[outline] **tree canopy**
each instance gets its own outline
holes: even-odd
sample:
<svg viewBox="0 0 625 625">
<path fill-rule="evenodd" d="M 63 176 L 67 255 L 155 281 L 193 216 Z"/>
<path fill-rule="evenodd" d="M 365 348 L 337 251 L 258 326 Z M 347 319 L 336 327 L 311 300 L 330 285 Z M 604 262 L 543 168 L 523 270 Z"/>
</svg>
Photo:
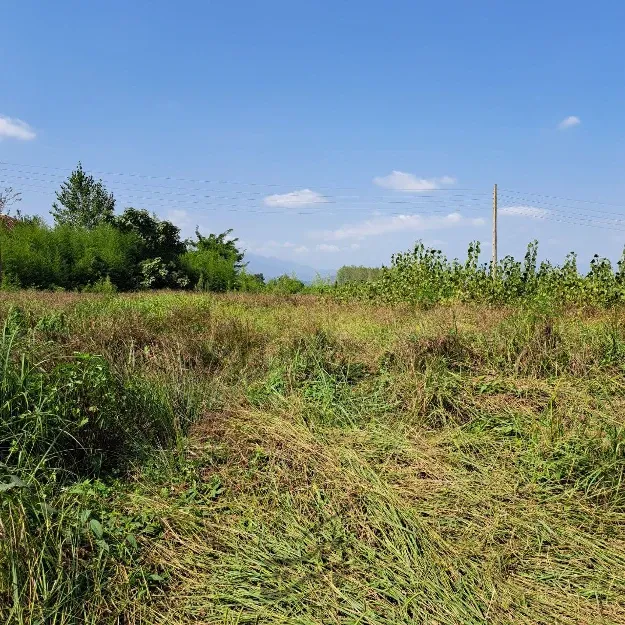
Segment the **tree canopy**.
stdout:
<svg viewBox="0 0 625 625">
<path fill-rule="evenodd" d="M 53 203 L 51 212 L 57 225 L 71 225 L 91 229 L 103 223 L 110 223 L 114 218 L 115 200 L 113 194 L 106 190 L 101 180 L 96 181 L 92 175 L 86 173 L 79 161 L 75 170 L 71 173 L 66 182 L 62 183 L 61 188 L 56 194 L 57 201 Z"/>
<path fill-rule="evenodd" d="M 8 188 L 0 192 L 0 225 L 5 233 L 0 260 L 0 281 L 4 261 L 5 285 L 40 288 L 125 290 L 163 288 L 195 288 L 200 290 L 219 291 L 234 289 L 257 291 L 264 288 L 264 276 L 245 273 L 244 252 L 238 248 L 238 239 L 232 236 L 232 230 L 205 236 L 196 229 L 195 240 L 184 241 L 176 225 L 143 208 L 126 207 L 121 214 L 115 214 L 115 199 L 102 182 L 86 172 L 80 162 L 61 186 L 51 211 L 54 221 L 53 228 L 38 217 L 8 217 L 2 214 L 9 205 L 19 201 L 21 195 Z"/>
</svg>

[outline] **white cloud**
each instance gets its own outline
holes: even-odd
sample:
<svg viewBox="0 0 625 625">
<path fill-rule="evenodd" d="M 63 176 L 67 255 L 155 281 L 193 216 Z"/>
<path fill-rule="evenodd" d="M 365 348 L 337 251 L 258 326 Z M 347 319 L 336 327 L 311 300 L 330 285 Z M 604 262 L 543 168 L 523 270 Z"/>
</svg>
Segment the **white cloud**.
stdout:
<svg viewBox="0 0 625 625">
<path fill-rule="evenodd" d="M 395 170 L 386 176 L 376 177 L 373 180 L 374 184 L 383 188 L 399 191 L 412 192 L 419 192 L 438 189 L 442 186 L 455 184 L 456 180 L 452 177 L 448 176 L 427 179 L 423 178 L 418 178 L 412 174 Z"/>
<path fill-rule="evenodd" d="M 28 141 L 34 139 L 37 135 L 30 125 L 23 121 L 15 118 L 6 117 L 0 115 L 0 139 L 5 138 L 9 138 Z"/>
<path fill-rule="evenodd" d="M 340 249 L 337 245 L 327 244 L 323 243 L 316 246 L 316 249 L 323 252 L 336 252 L 340 251 Z"/>
<path fill-rule="evenodd" d="M 389 217 L 383 217 L 367 220 L 357 224 L 345 225 L 335 230 L 318 233 L 320 237 L 326 241 L 335 241 L 349 239 L 357 239 L 397 232 L 416 232 L 464 226 L 482 226 L 486 221 L 481 218 L 470 219 L 463 217 L 460 213 L 454 212 L 443 217 L 433 216 L 424 216 L 417 214 L 405 214 Z"/>
<path fill-rule="evenodd" d="M 292 248 L 296 247 L 296 244 L 288 241 L 286 242 L 278 242 L 274 240 L 269 240 L 264 243 L 262 247 L 271 248 Z"/>
<path fill-rule="evenodd" d="M 559 123 L 558 128 L 562 130 L 570 128 L 581 124 L 580 118 L 576 116 L 568 116 Z"/>
<path fill-rule="evenodd" d="M 506 216 L 523 217 L 534 219 L 541 219 L 548 215 L 549 215 L 549 210 L 532 206 L 527 206 L 519 205 L 517 206 L 507 206 L 498 209 L 498 215 Z"/>
<path fill-rule="evenodd" d="M 175 224 L 180 226 L 180 224 L 188 222 L 189 218 L 188 212 L 186 210 L 178 209 L 172 209 L 167 214 L 167 219 Z"/>
<path fill-rule="evenodd" d="M 266 256 L 270 256 L 277 255 L 282 257 L 285 252 L 287 255 L 291 252 L 299 254 L 308 252 L 308 248 L 306 246 L 287 241 L 285 242 L 281 242 L 273 240 L 268 240 L 259 244 L 252 242 L 245 242 L 239 241 L 239 247 L 246 249 L 249 253 L 254 253 Z"/>
<path fill-rule="evenodd" d="M 195 229 L 198 224 L 194 223 L 194 219 L 188 211 L 180 209 L 172 209 L 167 212 L 165 216 L 166 219 L 175 225 L 180 229 L 182 237 L 194 237 Z M 202 232 L 210 231 L 209 227 L 201 226 L 200 228 Z"/>
<path fill-rule="evenodd" d="M 350 249 L 355 250 L 360 249 L 361 245 L 357 243 L 353 243 L 350 245 Z"/>
<path fill-rule="evenodd" d="M 327 202 L 326 198 L 320 194 L 310 189 L 303 189 L 284 194 L 276 194 L 265 197 L 264 202 L 265 206 L 284 208 L 302 208 L 311 206 L 318 204 Z"/>
</svg>

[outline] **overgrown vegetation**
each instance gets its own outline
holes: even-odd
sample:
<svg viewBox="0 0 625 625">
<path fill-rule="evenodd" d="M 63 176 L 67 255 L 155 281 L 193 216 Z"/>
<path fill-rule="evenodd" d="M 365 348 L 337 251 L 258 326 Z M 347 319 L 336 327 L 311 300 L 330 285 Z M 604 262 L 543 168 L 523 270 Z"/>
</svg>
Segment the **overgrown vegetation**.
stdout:
<svg viewBox="0 0 625 625">
<path fill-rule="evenodd" d="M 532 299 L 531 305 L 498 308 L 472 303 L 422 308 L 337 301 L 328 297 L 182 293 L 125 295 L 20 292 L 0 296 L 2 376 L 0 438 L 0 621 L 7 624 L 336 623 L 528 623 L 625 623 L 625 416 L 625 315 L 619 306 L 609 310 L 560 307 Z"/>
<path fill-rule="evenodd" d="M 243 252 L 230 231 L 182 241 L 177 226 L 133 207 L 116 214 L 114 196 L 79 167 L 59 191 L 54 225 L 5 212 L 20 196 L 8 188 L 0 194 L 0 273 L 5 293 L 0 294 L 0 620 L 9 625 L 248 623 L 344 624 L 625 623 L 625 383 L 625 258 L 615 268 L 596 256 L 586 276 L 579 273 L 572 253 L 561 267 L 537 262 L 537 244 L 531 243 L 523 263 L 505 257 L 495 270 L 479 263 L 479 244 L 472 244 L 463 263 L 419 244 L 410 252 L 395 255 L 389 268 L 344 267 L 333 285 L 320 279 L 310 286 L 289 275 L 267 281 L 246 271 Z M 116 292 L 163 288 L 168 292 L 120 295 Z"/>
<path fill-rule="evenodd" d="M 466 302 L 470 301 L 499 304 L 538 303 L 569 303 L 579 305 L 609 306 L 625 301 L 625 254 L 614 269 L 609 260 L 595 255 L 590 264 L 590 271 L 585 275 L 578 273 L 576 253 L 569 253 L 561 267 L 546 261 L 537 264 L 538 242 L 528 244 L 527 252 L 522 263 L 509 255 L 499 262 L 493 275 L 492 267 L 487 263 L 479 264 L 480 245 L 477 241 L 470 245 L 464 263 L 457 260 L 450 261 L 438 250 L 426 248 L 422 243 L 417 243 L 412 251 L 394 255 L 390 266 L 368 277 L 363 269 L 354 273 L 354 280 L 344 280 L 337 292 L 343 298 L 353 297 L 383 303 L 407 302 L 426 306 L 441 302 L 459 301 Z"/>
<path fill-rule="evenodd" d="M 113 194 L 107 191 L 102 181 L 97 181 L 79 165 L 61 186 L 51 212 L 55 223 L 50 227 L 41 218 L 25 217 L 9 218 L 5 214 L 0 222 L 0 275 L 4 289 L 27 288 L 58 290 L 81 290 L 110 292 L 168 288 L 218 291 L 235 290 L 254 290 L 263 284 L 262 276 L 251 277 L 244 272 L 243 253 L 236 248 L 237 238 L 230 237 L 231 231 L 206 237 L 196 231 L 196 240 L 182 241 L 178 227 L 166 220 L 160 219 L 146 210 L 126 207 L 120 215 L 115 213 L 116 204 Z M 20 198 L 12 189 L 5 189 L 0 195 L 0 213 Z"/>
<path fill-rule="evenodd" d="M 336 279 L 336 285 L 341 286 L 352 283 L 369 282 L 375 281 L 381 277 L 383 273 L 383 269 L 378 267 L 350 266 L 346 265 L 341 267 L 337 272 Z"/>
<path fill-rule="evenodd" d="M 342 300 L 358 299 L 382 304 L 409 303 L 425 307 L 444 302 L 478 302 L 492 304 L 530 305 L 557 303 L 609 307 L 625 300 L 625 254 L 614 268 L 609 260 L 595 255 L 585 276 L 578 271 L 576 254 L 570 253 L 560 267 L 545 261 L 538 264 L 538 243 L 529 243 L 523 262 L 507 256 L 494 268 L 480 261 L 480 243 L 470 243 L 466 260 L 448 260 L 439 250 L 429 249 L 419 242 L 411 251 L 394 255 L 389 267 L 344 266 L 339 269 L 333 283 L 320 278 L 308 285 L 294 276 L 284 275 L 265 282 L 263 274 L 250 274 L 232 231 L 204 236 L 197 229 L 194 240 L 181 240 L 179 227 L 144 210 L 128 207 L 117 215 L 114 195 L 79 165 L 62 185 L 52 209 L 55 224 L 52 228 L 39 218 L 7 215 L 8 208 L 20 200 L 20 194 L 9 187 L 0 192 L 0 286 L 6 290 L 25 288 L 103 292 L 167 289 L 219 292 L 235 291 L 289 295 L 302 294 L 327 294 Z"/>
</svg>

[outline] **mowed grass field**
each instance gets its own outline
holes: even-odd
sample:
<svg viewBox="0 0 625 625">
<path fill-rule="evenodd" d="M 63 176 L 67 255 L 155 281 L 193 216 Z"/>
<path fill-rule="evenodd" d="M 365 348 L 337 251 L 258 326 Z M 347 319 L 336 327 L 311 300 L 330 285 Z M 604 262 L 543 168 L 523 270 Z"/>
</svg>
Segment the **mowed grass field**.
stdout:
<svg viewBox="0 0 625 625">
<path fill-rule="evenodd" d="M 0 622 L 11 624 L 215 624 L 219 623 L 368 624 L 602 624 L 625 623 L 625 311 L 498 308 L 458 305 L 424 309 L 335 302 L 324 298 L 160 293 L 122 296 L 17 293 L 1 295 L 3 376 L 0 440 Z"/>
</svg>

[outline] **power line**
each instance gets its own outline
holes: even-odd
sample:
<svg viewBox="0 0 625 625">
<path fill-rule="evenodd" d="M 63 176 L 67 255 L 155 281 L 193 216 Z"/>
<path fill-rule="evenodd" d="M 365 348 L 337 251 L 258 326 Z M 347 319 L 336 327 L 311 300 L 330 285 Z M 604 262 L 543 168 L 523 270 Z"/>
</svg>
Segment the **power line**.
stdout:
<svg viewBox="0 0 625 625">
<path fill-rule="evenodd" d="M 618 204 L 602 202 L 591 200 L 580 199 L 566 198 L 558 196 L 554 196 L 546 195 L 530 192 L 522 192 L 506 189 L 501 189 L 502 192 L 510 194 L 527 196 L 527 195 L 544 198 L 583 203 L 600 204 L 598 205 L 619 207 L 623 208 L 625 206 L 622 204 Z"/>
<path fill-rule="evenodd" d="M 468 197 L 462 194 L 454 194 L 445 198 L 430 196 L 424 194 L 420 194 L 409 199 L 391 199 L 392 196 L 345 196 L 346 200 L 352 200 L 375 202 L 385 202 L 389 204 L 413 204 L 417 201 L 425 200 L 444 201 L 449 201 L 450 197 L 455 197 L 473 201 L 482 201 L 482 198 L 472 197 Z M 216 195 L 188 193 L 184 190 L 180 191 L 173 187 L 168 191 L 164 191 L 131 187 L 121 185 L 119 187 L 123 192 L 128 191 L 135 191 L 148 194 L 149 196 L 156 195 L 170 195 L 178 197 L 192 197 L 210 200 L 239 199 L 242 201 L 258 201 L 257 197 L 250 198 L 246 197 L 239 198 L 228 195 Z M 0 168 L 0 172 L 11 174 L 7 179 L 14 180 L 24 180 L 30 182 L 40 182 L 45 184 L 49 184 L 48 180 L 30 176 L 19 176 L 13 175 L 14 172 Z M 313 202 L 315 204 L 349 204 L 348 201 L 339 202 L 340 196 L 324 196 L 317 201 Z M 119 194 L 115 181 L 110 187 L 114 191 Z"/>
<path fill-rule="evenodd" d="M 403 199 L 395 199 L 384 202 L 375 197 L 370 198 L 359 196 L 353 197 L 361 204 L 353 204 L 331 200 L 316 203 L 313 207 L 301 206 L 315 212 L 322 212 L 329 205 L 333 205 L 330 210 L 339 212 L 353 210 L 396 210 L 397 206 L 418 210 L 424 207 L 435 206 L 453 208 L 462 208 L 470 210 L 482 210 L 474 202 L 481 202 L 480 198 L 467 197 L 461 194 L 456 194 L 457 200 L 451 200 L 449 196 L 433 198 L 429 196 L 419 196 Z M 136 195 L 122 187 L 121 193 L 114 189 L 117 196 L 117 201 L 148 202 L 153 206 L 186 205 L 199 205 L 210 208 L 214 202 L 218 202 L 217 208 L 223 206 L 224 201 L 252 202 L 258 199 L 253 198 L 223 195 L 203 195 L 188 193 L 178 193 L 173 191 L 169 193 L 153 192 L 147 191 L 147 195 Z M 10 176 L 6 181 L 22 180 L 19 185 L 23 188 L 49 193 L 53 192 L 49 185 L 49 181 L 29 176 Z M 283 207 L 282 211 L 289 212 L 293 211 L 293 207 Z M 171 194 L 172 198 L 163 197 Z M 197 199 L 180 199 L 184 197 Z M 39 182 L 44 185 L 33 184 Z"/>
<path fill-rule="evenodd" d="M 483 208 L 460 203 L 450 204 L 433 203 L 429 205 L 412 205 L 402 212 L 397 212 L 393 206 L 380 207 L 379 205 L 324 208 L 324 204 L 311 208 L 302 207 L 301 211 L 296 208 L 284 208 L 272 211 L 268 206 L 258 209 L 251 207 L 242 207 L 238 204 L 221 202 L 214 204 L 205 201 L 172 199 L 165 202 L 148 198 L 139 198 L 135 196 L 125 195 L 118 197 L 118 203 L 129 204 L 143 203 L 147 199 L 149 208 L 170 209 L 187 209 L 194 210 L 198 208 L 208 211 L 220 211 L 263 214 L 297 215 L 316 215 L 339 214 L 345 211 L 375 212 L 384 207 L 383 215 L 404 215 L 408 210 L 417 211 L 408 213 L 413 215 L 426 214 L 438 214 L 454 212 L 461 210 L 477 211 L 483 214 Z M 23 187 L 41 195 L 50 196 L 49 188 L 31 184 L 22 184 Z"/>
<path fill-rule="evenodd" d="M 598 222 L 594 219 L 584 220 L 581 217 L 575 220 L 545 215 L 532 215 L 530 219 L 537 219 L 554 222 L 563 223 L 585 227 L 593 227 L 619 232 L 625 232 L 625 228 L 620 228 L 616 225 L 611 225 L 604 222 Z"/>
<path fill-rule="evenodd" d="M 225 203 L 221 200 L 240 200 L 240 198 L 228 196 L 207 196 L 199 200 L 167 199 L 137 196 L 130 194 L 123 194 L 117 198 L 122 203 L 138 203 L 149 202 L 149 207 L 169 209 L 199 207 L 204 210 L 211 211 L 223 210 L 229 212 L 235 212 L 259 214 L 304 215 L 337 214 L 347 211 L 373 212 L 383 210 L 385 215 L 402 215 L 409 211 L 415 211 L 410 214 L 438 214 L 469 210 L 486 215 L 487 205 L 478 206 L 459 201 L 452 203 L 437 201 L 422 203 L 415 201 L 423 198 L 416 198 L 412 201 L 402 200 L 395 202 L 405 207 L 404 212 L 397 212 L 394 205 L 386 206 L 371 201 L 369 205 L 355 206 L 334 206 L 329 209 L 324 203 L 314 207 L 303 207 L 299 210 L 292 208 L 283 208 L 275 210 L 265 207 L 258 209 L 251 207 L 243 207 L 235 203 Z M 550 208 L 547 214 L 517 212 L 518 216 L 583 226 L 612 227 L 625 222 L 625 220 L 606 219 L 583 213 L 574 215 Z M 22 186 L 40 194 L 48 195 L 50 191 L 49 187 L 23 183 Z M 220 199 L 219 204 L 213 204 L 206 199 Z M 514 208 L 505 206 L 500 209 L 504 216 L 506 208 Z M 559 216 L 564 214 L 565 220 Z"/>
<path fill-rule="evenodd" d="M 299 215 L 339 214 L 349 211 L 381 212 L 385 215 L 404 215 L 408 211 L 417 211 L 409 214 L 424 215 L 470 210 L 486 214 L 489 193 L 470 188 L 442 188 L 419 191 L 412 189 L 398 189 L 394 191 L 413 192 L 409 195 L 322 195 L 318 201 L 301 207 L 287 206 L 264 206 L 256 208 L 247 203 L 262 201 L 267 192 L 250 190 L 235 190 L 217 196 L 210 187 L 186 187 L 150 183 L 148 190 L 134 183 L 133 179 L 189 183 L 199 185 L 233 185 L 261 188 L 285 188 L 285 185 L 224 180 L 212 180 L 91 170 L 84 170 L 88 173 L 121 178 L 108 182 L 120 203 L 147 203 L 149 208 L 180 208 L 200 207 L 204 210 L 266 214 Z M 557 204 L 544 200 L 559 200 L 567 202 L 623 207 L 623 205 L 510 190 L 502 190 L 501 200 L 530 208 L 537 204 L 544 214 L 518 212 L 519 216 L 585 227 L 596 227 L 621 232 L 620 225 L 625 225 L 625 213 Z M 50 186 L 38 186 L 35 182 L 45 185 L 58 184 L 65 180 L 65 176 L 39 170 L 70 172 L 70 168 L 14 163 L 0 161 L 0 172 L 8 181 L 20 180 L 20 186 L 41 194 L 54 193 Z M 317 187 L 333 191 L 360 190 L 354 187 Z M 601 218 L 595 214 L 619 216 L 624 219 Z M 515 206 L 502 206 L 500 211 L 505 216 L 505 210 Z M 396 212 L 401 205 L 403 212 Z M 26 169 L 10 169 L 16 167 Z"/>
<path fill-rule="evenodd" d="M 452 204 L 437 202 L 391 202 L 382 205 L 374 200 L 367 200 L 368 204 L 342 206 L 334 202 L 323 202 L 311 207 L 301 206 L 316 212 L 324 210 L 340 211 L 359 210 L 397 210 L 397 205 L 404 206 L 408 209 L 418 209 L 430 206 L 441 206 L 450 208 L 464 208 L 474 210 L 481 210 L 481 208 L 465 202 L 459 201 Z M 216 209 L 224 205 L 223 201 L 236 200 L 241 202 L 241 198 L 229 196 L 190 196 L 202 198 L 198 200 L 188 200 L 175 197 L 171 199 L 158 197 L 136 195 L 122 191 L 116 198 L 118 202 L 130 201 L 149 202 L 152 206 L 189 205 L 200 205 L 207 208 Z M 30 183 L 21 183 L 21 188 L 40 192 L 42 194 L 49 195 L 53 192 L 49 187 Z M 294 207 L 282 207 L 281 212 L 292 212 Z M 330 209 L 324 208 L 329 205 L 333 205 Z"/>
<path fill-rule="evenodd" d="M 285 188 L 286 184 L 244 182 L 240 182 L 228 180 L 210 179 L 196 179 L 168 176 L 161 176 L 124 172 L 109 172 L 84 169 L 86 173 L 94 174 L 102 176 L 123 176 L 154 180 L 168 180 L 182 182 L 189 182 L 201 184 L 222 184 L 242 186 L 262 187 L 271 188 Z M 3 165 L 36 169 L 46 169 L 67 172 L 71 172 L 73 168 L 66 168 L 49 166 L 22 164 L 24 163 L 12 163 L 4 161 L 0 161 L 0 165 Z M 483 193 L 478 190 L 469 188 L 437 188 L 433 189 L 426 189 L 425 191 L 441 192 L 454 191 L 474 191 L 478 193 Z M 314 185 L 319 189 L 342 190 L 359 190 L 359 187 L 326 187 Z M 396 191 L 413 192 L 420 192 L 412 188 L 392 189 Z M 306 185 L 290 185 L 293 186 L 306 187 Z"/>
<path fill-rule="evenodd" d="M 521 211 L 517 214 L 522 215 L 522 208 L 531 209 L 542 210 L 546 212 L 557 213 L 567 215 L 574 213 L 580 213 L 581 215 L 609 221 L 625 221 L 625 213 L 609 211 L 603 211 L 595 209 L 584 209 L 577 207 L 564 206 L 535 201 L 531 202 L 525 202 L 522 200 L 517 200 L 508 196 L 503 196 L 504 200 L 509 205 L 503 206 L 501 210 L 517 208 Z M 602 217 L 602 215 L 614 215 L 623 219 L 611 219 L 608 217 Z M 529 210 L 526 216 L 531 216 Z M 592 214 L 587 214 L 589 210 Z"/>
<path fill-rule="evenodd" d="M 373 195 L 369 196 L 357 195 L 325 195 L 320 197 L 316 203 L 338 203 L 337 200 L 360 200 L 364 198 L 368 201 L 379 201 L 386 200 L 393 203 L 408 203 L 415 200 L 427 199 L 442 200 L 452 197 L 467 198 L 466 193 L 457 193 L 458 189 L 449 189 L 450 193 L 443 197 L 439 197 L 422 192 L 399 199 L 397 195 Z M 199 197 L 209 199 L 231 199 L 231 196 L 218 195 L 207 195 L 205 191 L 213 189 L 190 188 L 159 185 L 153 185 L 148 189 L 141 187 L 131 186 L 125 181 L 113 181 L 106 184 L 114 190 L 117 188 L 134 190 L 149 194 L 186 196 L 191 197 Z M 10 175 L 11 179 L 19 180 L 36 181 L 44 183 L 52 182 L 60 185 L 66 178 L 36 171 L 36 177 L 30 172 L 22 170 L 16 170 L 0 167 L 0 171 Z M 252 198 L 243 198 L 251 201 L 266 194 L 262 192 L 242 191 L 231 191 L 230 193 L 256 196 Z M 481 197 L 469 197 L 470 200 L 481 201 Z M 54 180 L 49 181 L 41 176 L 50 177 Z M 166 191 L 155 190 L 154 186 L 160 189 L 166 189 Z M 190 191 L 199 191 L 200 193 L 190 193 Z"/>
</svg>

